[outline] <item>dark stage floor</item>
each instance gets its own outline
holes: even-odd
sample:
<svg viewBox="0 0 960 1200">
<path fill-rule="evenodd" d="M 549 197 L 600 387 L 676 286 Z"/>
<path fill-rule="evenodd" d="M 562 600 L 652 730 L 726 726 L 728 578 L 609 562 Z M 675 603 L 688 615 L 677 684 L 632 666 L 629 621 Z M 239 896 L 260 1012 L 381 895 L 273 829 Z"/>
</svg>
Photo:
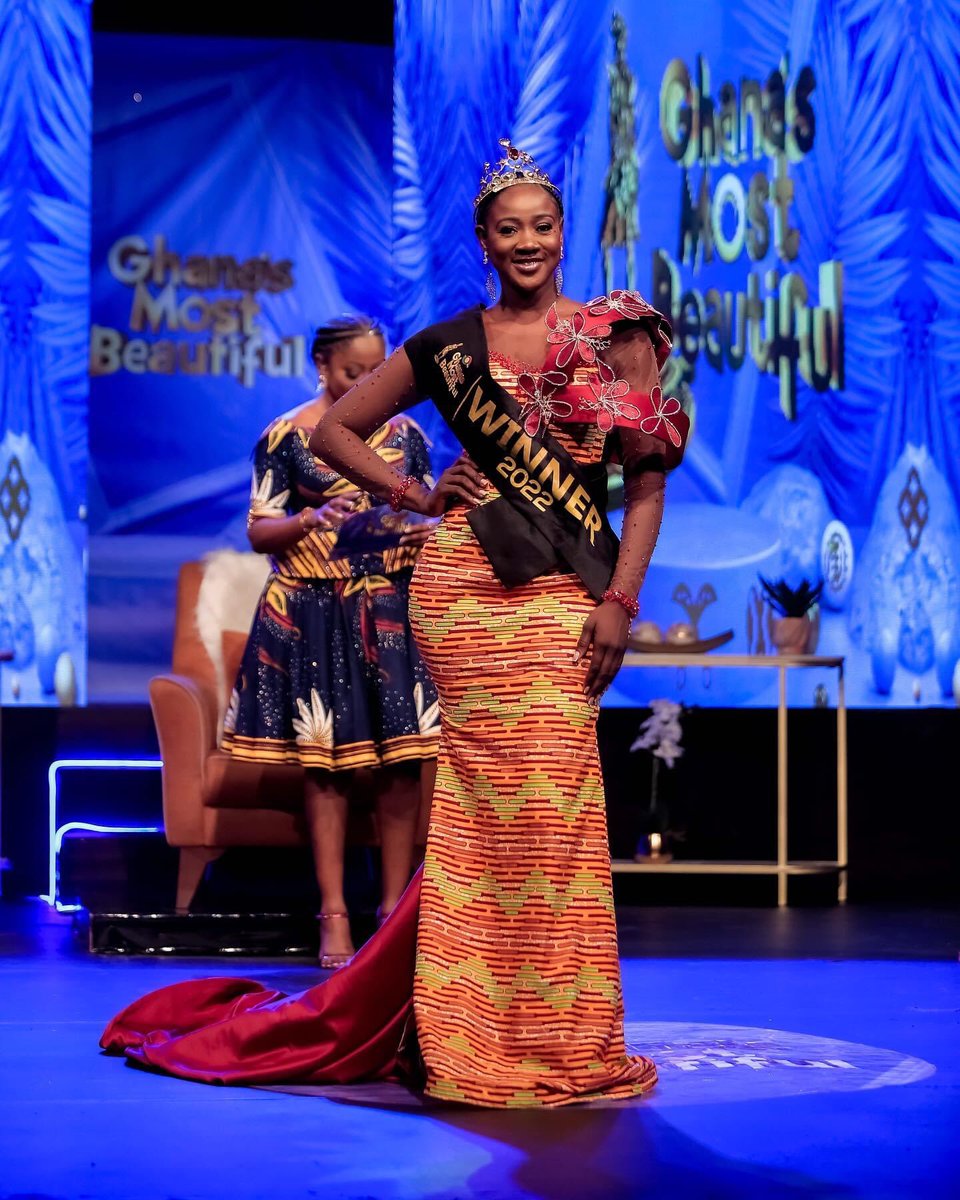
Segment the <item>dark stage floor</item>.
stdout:
<svg viewBox="0 0 960 1200">
<path fill-rule="evenodd" d="M 657 1059 L 662 1079 L 654 1094 L 630 1106 L 505 1113 L 415 1107 L 399 1089 L 359 1090 L 336 1097 L 211 1087 L 150 1075 L 98 1054 L 96 1040 L 107 1017 L 133 997 L 161 983 L 211 974 L 253 975 L 291 992 L 313 983 L 311 965 L 290 960 L 156 959 L 90 956 L 72 932 L 70 921 L 34 904 L 0 905 L 0 1042 L 0 1198 L 178 1200 L 322 1197 L 326 1200 L 591 1200 L 595 1197 L 787 1197 L 956 1198 L 956 1132 L 960 1125 L 960 968 L 960 913 L 850 909 L 623 909 L 620 913 L 628 1040 Z"/>
</svg>

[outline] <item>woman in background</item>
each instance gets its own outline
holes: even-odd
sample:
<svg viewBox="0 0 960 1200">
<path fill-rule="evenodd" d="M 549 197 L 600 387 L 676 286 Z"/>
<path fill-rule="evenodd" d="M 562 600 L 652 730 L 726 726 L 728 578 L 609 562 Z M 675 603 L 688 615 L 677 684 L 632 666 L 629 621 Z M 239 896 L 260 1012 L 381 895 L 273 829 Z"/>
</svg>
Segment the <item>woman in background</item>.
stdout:
<svg viewBox="0 0 960 1200">
<path fill-rule="evenodd" d="M 413 565 L 430 526 L 425 524 L 401 534 L 402 523 L 373 509 L 381 503 L 360 491 L 310 452 L 307 439 L 320 418 L 343 394 L 384 361 L 385 345 L 380 327 L 366 316 L 347 316 L 318 328 L 311 351 L 319 376 L 318 393 L 308 404 L 270 424 L 257 443 L 247 532 L 254 551 L 270 555 L 272 568 L 257 610 L 227 714 L 223 750 L 247 761 L 300 763 L 305 768 L 305 807 L 320 894 L 320 962 L 325 969 L 342 966 L 354 952 L 344 890 L 344 854 L 349 804 L 357 792 L 374 797 L 382 855 L 381 921 L 395 905 L 412 872 L 421 791 L 432 785 L 439 730 L 435 692 L 408 628 L 408 591 Z M 426 442 L 416 422 L 405 416 L 382 423 L 367 443 L 385 463 L 427 482 L 430 468 Z M 345 546 L 340 540 L 352 526 L 360 529 Z"/>
</svg>

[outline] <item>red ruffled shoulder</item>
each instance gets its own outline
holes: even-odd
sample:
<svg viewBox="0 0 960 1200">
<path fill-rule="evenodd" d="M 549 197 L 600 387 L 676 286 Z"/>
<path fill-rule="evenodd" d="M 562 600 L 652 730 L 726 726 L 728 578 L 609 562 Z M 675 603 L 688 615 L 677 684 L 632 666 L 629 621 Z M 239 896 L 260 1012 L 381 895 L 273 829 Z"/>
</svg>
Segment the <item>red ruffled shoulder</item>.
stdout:
<svg viewBox="0 0 960 1200">
<path fill-rule="evenodd" d="M 546 317 L 548 353 L 544 371 L 524 371 L 518 375 L 519 398 L 524 410 L 524 429 L 534 437 L 543 423 L 596 423 L 605 434 L 618 426 L 638 429 L 662 441 L 667 467 L 675 467 L 681 460 L 690 424 L 677 399 L 663 396 L 658 384 L 649 394 L 633 392 L 626 380 L 620 379 L 602 357 L 602 351 L 610 346 L 610 336 L 634 325 L 648 332 L 660 370 L 672 351 L 672 331 L 666 318 L 634 291 L 616 290 L 592 300 L 564 317 L 553 304 Z M 583 383 L 574 375 L 578 367 L 592 368 L 589 379 Z"/>
<path fill-rule="evenodd" d="M 612 328 L 623 323 L 635 323 L 645 328 L 650 336 L 657 359 L 658 368 L 662 369 L 673 348 L 671 325 L 665 316 L 648 303 L 638 292 L 618 288 L 607 295 L 597 297 L 586 304 L 584 310 L 590 320 Z"/>
</svg>

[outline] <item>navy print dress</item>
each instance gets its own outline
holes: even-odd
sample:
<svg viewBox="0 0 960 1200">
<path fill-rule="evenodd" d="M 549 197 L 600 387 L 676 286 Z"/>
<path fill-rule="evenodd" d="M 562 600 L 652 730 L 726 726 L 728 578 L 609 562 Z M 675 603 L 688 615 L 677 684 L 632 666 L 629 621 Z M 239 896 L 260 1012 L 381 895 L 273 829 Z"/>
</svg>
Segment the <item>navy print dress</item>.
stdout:
<svg viewBox="0 0 960 1200">
<path fill-rule="evenodd" d="M 363 495 L 355 511 L 337 531 L 311 530 L 286 553 L 271 558 L 272 570 L 263 591 L 227 711 L 222 748 L 240 759 L 262 762 L 289 762 L 333 772 L 436 757 L 440 731 L 437 696 L 410 631 L 407 612 L 410 581 L 419 548 L 398 545 L 402 529 L 418 518 L 393 512 L 373 496 Z M 309 431 L 282 418 L 268 428 L 256 446 L 250 517 L 289 516 L 353 490 L 353 486 L 309 452 Z M 367 443 L 400 473 L 428 481 L 430 466 L 426 442 L 417 424 L 404 415 L 384 424 Z"/>
</svg>

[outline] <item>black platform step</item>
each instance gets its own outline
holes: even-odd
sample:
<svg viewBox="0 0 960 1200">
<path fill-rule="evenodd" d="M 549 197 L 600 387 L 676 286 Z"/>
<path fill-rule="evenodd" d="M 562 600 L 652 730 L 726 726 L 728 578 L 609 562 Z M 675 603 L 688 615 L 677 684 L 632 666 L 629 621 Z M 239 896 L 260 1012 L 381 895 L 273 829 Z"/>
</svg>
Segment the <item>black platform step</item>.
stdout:
<svg viewBox="0 0 960 1200">
<path fill-rule="evenodd" d="M 78 915 L 78 920 L 87 923 L 88 945 L 91 952 L 105 954 L 268 957 L 277 958 L 291 956 L 315 959 L 318 952 L 317 922 L 308 915 L 277 913 L 209 913 L 183 914 L 161 912 L 157 913 L 94 913 Z"/>
</svg>

